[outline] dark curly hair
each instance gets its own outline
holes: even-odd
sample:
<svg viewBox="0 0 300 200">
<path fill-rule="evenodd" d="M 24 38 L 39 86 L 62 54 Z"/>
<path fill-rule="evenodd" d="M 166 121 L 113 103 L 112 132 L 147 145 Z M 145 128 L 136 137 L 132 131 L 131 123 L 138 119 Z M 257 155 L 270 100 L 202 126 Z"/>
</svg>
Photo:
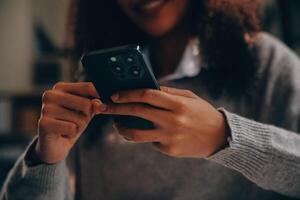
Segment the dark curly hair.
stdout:
<svg viewBox="0 0 300 200">
<path fill-rule="evenodd" d="M 203 58 L 208 68 L 202 73 L 207 73 L 207 85 L 211 94 L 216 97 L 225 93 L 231 95 L 238 95 L 250 90 L 248 90 L 253 83 L 257 71 L 256 56 L 254 49 L 251 44 L 251 39 L 260 31 L 259 4 L 258 0 L 191 0 L 193 5 L 189 13 L 189 18 L 191 26 L 192 34 L 200 39 L 200 46 Z M 144 44 L 150 39 L 147 34 L 142 31 L 135 25 L 131 21 L 118 6 L 115 0 L 72 0 L 70 9 L 67 36 L 68 45 L 72 50 L 71 60 L 77 61 L 84 52 L 88 51 L 133 43 Z"/>
</svg>

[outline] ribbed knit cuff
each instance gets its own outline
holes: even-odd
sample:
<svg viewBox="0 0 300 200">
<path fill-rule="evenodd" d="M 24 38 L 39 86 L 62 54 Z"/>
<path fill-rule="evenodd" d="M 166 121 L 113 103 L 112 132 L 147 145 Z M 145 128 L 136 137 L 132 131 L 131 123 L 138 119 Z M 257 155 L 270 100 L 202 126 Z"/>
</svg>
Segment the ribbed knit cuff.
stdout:
<svg viewBox="0 0 300 200">
<path fill-rule="evenodd" d="M 41 164 L 33 166 L 28 165 L 28 161 L 25 159 L 31 157 L 27 154 L 32 154 L 36 143 L 37 138 L 35 138 L 31 144 L 30 144 L 25 152 L 18 160 L 12 172 L 15 172 L 15 174 L 12 173 L 11 175 L 12 182 L 18 183 L 22 182 L 20 183 L 37 188 L 40 190 L 48 191 L 53 188 L 57 188 L 59 185 L 64 184 L 64 177 L 68 176 L 68 172 L 65 161 L 55 164 L 51 165 L 47 164 Z"/>
<path fill-rule="evenodd" d="M 256 179 L 263 170 L 271 161 L 271 148 L 270 139 L 271 133 L 268 125 L 266 125 L 250 120 L 229 112 L 222 108 L 217 109 L 223 113 L 225 117 L 231 132 L 231 138 L 229 142 L 229 147 L 226 148 L 207 158 L 209 160 L 220 164 L 227 167 L 238 171 L 247 177 L 251 179 Z"/>
</svg>

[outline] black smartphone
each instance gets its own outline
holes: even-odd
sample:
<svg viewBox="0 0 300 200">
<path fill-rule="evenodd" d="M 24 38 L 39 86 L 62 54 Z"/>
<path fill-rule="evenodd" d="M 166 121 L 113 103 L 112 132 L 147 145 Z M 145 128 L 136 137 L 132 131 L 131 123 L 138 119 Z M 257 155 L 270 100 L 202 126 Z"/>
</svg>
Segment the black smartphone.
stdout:
<svg viewBox="0 0 300 200">
<path fill-rule="evenodd" d="M 141 49 L 139 45 L 128 45 L 130 46 L 125 46 L 102 50 L 95 51 L 84 54 L 81 60 L 82 65 L 86 72 L 88 78 L 94 85 L 101 97 L 101 100 L 105 103 L 112 103 L 111 96 L 117 92 L 122 91 L 147 88 L 159 90 L 159 85 L 152 71 L 152 69 Z M 153 123 L 141 118 L 130 116 L 113 116 L 115 121 L 129 128 L 142 129 L 153 129 L 154 127 Z"/>
</svg>

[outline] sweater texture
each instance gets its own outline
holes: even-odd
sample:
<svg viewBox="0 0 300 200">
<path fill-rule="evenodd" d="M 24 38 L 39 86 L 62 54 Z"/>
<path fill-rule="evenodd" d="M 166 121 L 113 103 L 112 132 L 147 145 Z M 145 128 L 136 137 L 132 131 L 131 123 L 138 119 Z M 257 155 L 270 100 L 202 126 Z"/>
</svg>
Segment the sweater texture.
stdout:
<svg viewBox="0 0 300 200">
<path fill-rule="evenodd" d="M 245 95 L 238 99 L 225 95 L 217 100 L 210 97 L 201 72 L 198 76 L 179 79 L 165 83 L 169 86 L 191 90 L 224 113 L 231 132 L 231 137 L 228 147 L 205 159 L 181 159 L 169 157 L 161 154 L 154 150 L 151 144 L 138 144 L 126 142 L 118 137 L 111 127 L 109 121 L 99 132 L 100 136 L 92 140 L 87 140 L 89 133 L 85 133 L 75 147 L 67 162 L 63 161 L 54 165 L 45 165 L 29 166 L 25 159 L 32 151 L 32 144 L 19 159 L 11 171 L 1 192 L 0 200 L 19 200 L 23 199 L 38 200 L 65 200 L 78 199 L 97 200 L 101 199 L 110 200 L 138 199 L 147 200 L 192 200 L 196 199 L 211 200 L 253 199 L 266 200 L 287 199 L 300 198 L 300 123 L 300 61 L 296 54 L 279 41 L 266 33 L 262 33 L 257 38 L 254 45 L 259 57 L 259 68 L 255 92 L 250 95 Z M 71 193 L 70 176 L 76 176 L 76 193 Z"/>
</svg>

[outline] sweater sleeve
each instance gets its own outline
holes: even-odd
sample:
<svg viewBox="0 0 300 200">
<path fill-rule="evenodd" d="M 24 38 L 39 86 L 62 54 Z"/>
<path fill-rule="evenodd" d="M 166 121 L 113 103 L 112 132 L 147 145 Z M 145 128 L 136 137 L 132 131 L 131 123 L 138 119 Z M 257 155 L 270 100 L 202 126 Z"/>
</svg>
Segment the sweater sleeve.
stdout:
<svg viewBox="0 0 300 200">
<path fill-rule="evenodd" d="M 231 133 L 231 139 L 229 142 L 229 147 L 215 154 L 208 159 L 235 170 L 241 173 L 250 180 L 265 189 L 270 190 L 289 196 L 300 198 L 300 96 L 300 61 L 297 55 L 280 42 L 269 35 L 263 34 L 259 43 L 259 50 L 262 62 L 262 79 L 265 80 L 265 84 L 260 84 L 263 96 L 261 101 L 255 103 L 260 106 L 260 115 L 255 121 L 227 111 L 222 108 L 218 110 L 225 114 Z"/>
<path fill-rule="evenodd" d="M 61 162 L 57 164 L 51 165 L 42 164 L 34 166 L 29 166 L 26 159 L 31 152 L 35 143 L 34 141 L 28 148 L 25 152 L 18 160 L 15 165 L 10 172 L 6 180 L 1 192 L 0 196 L 0 200 L 17 200 L 21 199 L 42 200 L 69 200 L 73 199 L 70 188 L 69 173 L 65 161 Z"/>
<path fill-rule="evenodd" d="M 219 109 L 225 114 L 230 129 L 232 138 L 230 142 L 229 147 L 208 158 L 210 160 L 218 163 L 232 169 L 236 170 L 255 183 L 259 186 L 265 189 L 270 190 L 286 195 L 296 197 L 300 197 L 300 136 L 295 133 L 269 125 L 256 122 L 231 113 L 223 109 Z"/>
</svg>

